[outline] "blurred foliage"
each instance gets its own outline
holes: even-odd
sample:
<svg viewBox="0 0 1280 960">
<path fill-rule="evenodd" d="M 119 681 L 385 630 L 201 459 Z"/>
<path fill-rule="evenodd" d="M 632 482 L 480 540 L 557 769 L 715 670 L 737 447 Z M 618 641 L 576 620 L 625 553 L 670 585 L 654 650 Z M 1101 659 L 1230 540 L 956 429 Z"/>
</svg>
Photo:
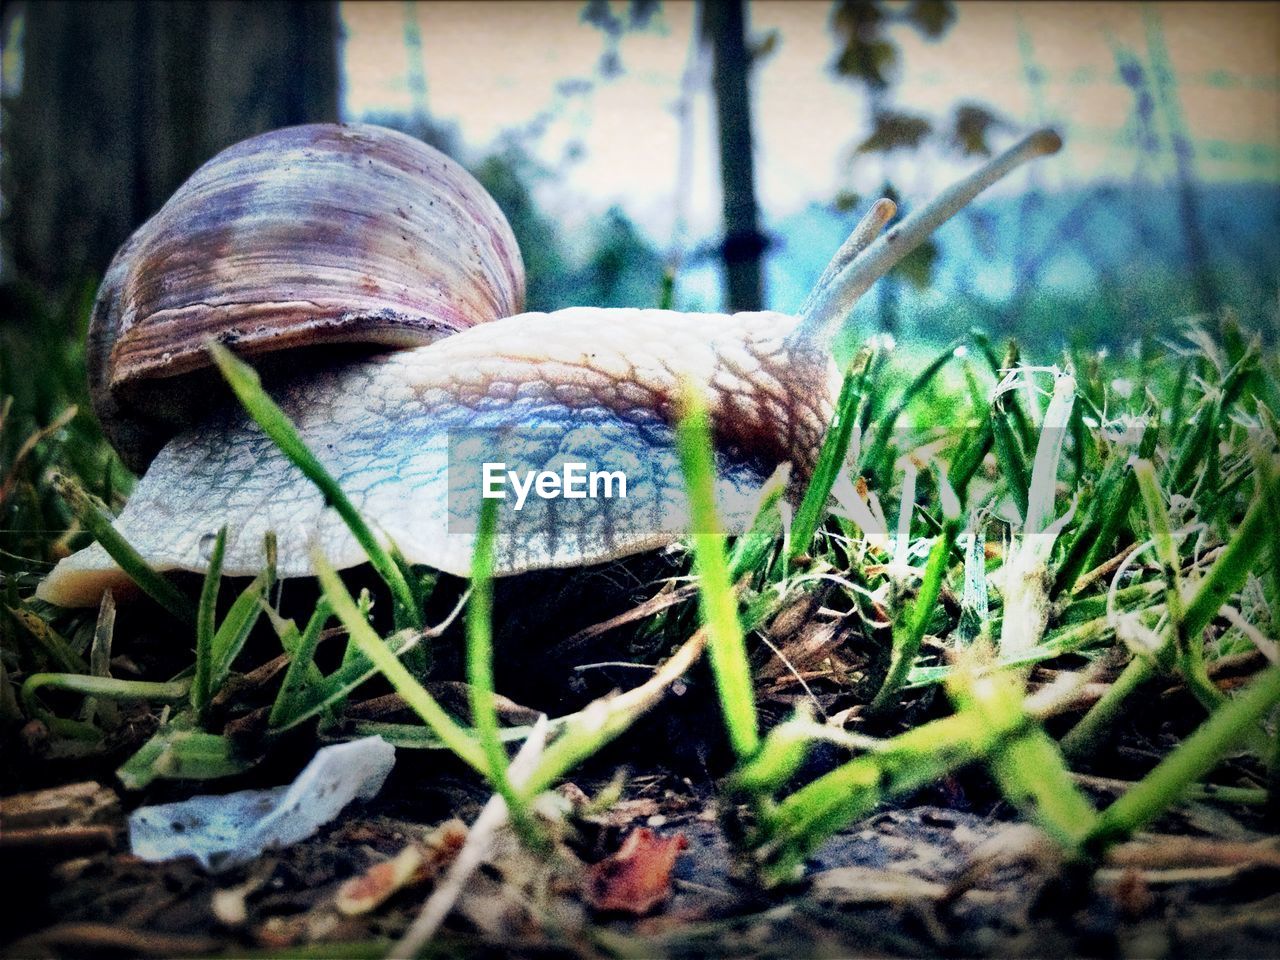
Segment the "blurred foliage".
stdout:
<svg viewBox="0 0 1280 960">
<path fill-rule="evenodd" d="M 595 227 L 593 248 L 587 262 L 571 276 L 566 294 L 572 297 L 571 302 L 596 306 L 624 306 L 647 307 L 657 305 L 664 262 L 659 252 L 649 244 L 619 207 L 614 206 Z"/>
<path fill-rule="evenodd" d="M 26 284 L 11 283 L 0 289 L 0 575 L 20 575 L 21 586 L 27 586 L 72 546 L 79 545 L 70 513 L 45 480 L 45 470 L 52 461 L 82 479 L 89 490 L 109 504 L 118 505 L 131 487 L 131 476 L 106 443 L 89 402 L 85 373 L 85 335 L 95 284 L 83 284 L 59 300 L 50 299 Z"/>
<path fill-rule="evenodd" d="M 494 198 L 508 219 L 524 258 L 527 281 L 527 309 L 548 311 L 576 305 L 649 307 L 658 304 L 662 271 L 662 255 L 649 243 L 619 207 L 612 207 L 602 216 L 589 219 L 576 257 L 569 247 L 560 224 L 540 210 L 533 193 L 538 181 L 551 175 L 515 144 L 507 144 L 501 152 L 488 155 L 472 171 Z"/>
<path fill-rule="evenodd" d="M 1008 131 L 1014 127 L 1011 123 L 978 104 L 963 102 L 956 106 L 953 116 L 950 135 L 950 146 L 964 156 L 980 155 L 988 156 L 992 153 L 987 136 L 994 131 Z"/>
<path fill-rule="evenodd" d="M 619 51 L 620 42 L 627 31 L 639 31 L 647 29 L 661 7 L 659 0 L 629 0 L 624 4 L 617 4 L 604 0 L 587 0 L 580 19 L 600 30 L 606 38 L 606 45 L 597 64 L 597 72 L 602 79 L 608 80 L 620 76 L 624 71 Z"/>
<path fill-rule="evenodd" d="M 529 310 L 548 309 L 552 303 L 559 303 L 558 289 L 569 270 L 558 225 L 540 209 L 534 199 L 531 185 L 540 174 L 534 162 L 518 148 L 511 146 L 502 152 L 489 155 L 476 166 L 472 172 L 493 197 L 511 225 L 524 260 L 527 282 L 526 305 Z"/>
<path fill-rule="evenodd" d="M 892 36 L 896 28 L 912 29 L 931 42 L 943 40 L 956 18 L 955 8 L 946 0 L 915 0 L 904 5 L 892 5 L 876 0 L 837 0 L 830 21 L 838 49 L 831 68 L 838 77 L 863 86 L 867 92 L 871 130 L 849 153 L 849 167 L 866 155 L 919 150 L 931 142 L 964 156 L 990 156 L 989 133 L 1013 128 L 1010 123 L 983 106 L 969 102 L 958 104 L 949 120 L 941 121 L 891 107 L 888 101 L 891 89 L 901 73 L 901 54 Z M 941 255 L 937 240 L 930 240 L 890 273 L 881 287 L 889 288 L 896 277 L 921 290 L 930 285 L 934 267 Z M 897 326 L 897 295 L 887 288 L 880 295 L 880 324 L 890 331 Z M 833 206 L 842 211 L 859 206 L 863 199 L 847 188 L 836 195 Z M 895 200 L 899 197 L 891 181 L 886 181 L 882 194 Z"/>
<path fill-rule="evenodd" d="M 536 196 L 538 186 L 557 175 L 534 158 L 524 144 L 526 138 L 515 134 L 503 137 L 494 150 L 476 162 L 469 162 L 455 128 L 422 116 L 376 115 L 363 118 L 410 134 L 467 163 L 471 172 L 490 194 L 508 219 L 525 263 L 527 311 L 550 311 L 574 305 L 656 307 L 660 296 L 663 257 L 618 206 L 588 220 L 578 237 L 567 238 L 562 224 L 543 210 Z"/>
<path fill-rule="evenodd" d="M 888 152 L 899 148 L 918 149 L 933 129 L 932 124 L 924 118 L 890 110 L 883 110 L 874 115 L 872 131 L 856 148 L 858 153 L 879 152 Z"/>
<path fill-rule="evenodd" d="M 928 40 L 937 40 L 943 36 L 955 20 L 955 13 L 951 3 L 941 0 L 914 0 L 902 7 L 890 7 L 887 3 L 864 0 L 837 0 L 830 23 L 841 45 L 835 64 L 835 70 L 839 75 L 858 80 L 875 90 L 886 90 L 891 84 L 900 62 L 899 51 L 888 35 L 888 29 L 899 24 L 910 25 Z"/>
</svg>

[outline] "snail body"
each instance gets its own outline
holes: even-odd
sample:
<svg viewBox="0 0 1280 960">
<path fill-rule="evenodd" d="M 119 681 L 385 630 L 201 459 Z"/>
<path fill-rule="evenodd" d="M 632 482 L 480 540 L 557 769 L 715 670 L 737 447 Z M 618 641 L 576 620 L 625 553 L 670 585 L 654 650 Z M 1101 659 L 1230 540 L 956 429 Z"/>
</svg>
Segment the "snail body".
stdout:
<svg viewBox="0 0 1280 960">
<path fill-rule="evenodd" d="M 791 462 L 806 475 L 818 451 L 839 385 L 838 371 L 827 355 L 794 355 L 784 341 L 796 318 L 774 313 L 698 314 L 618 308 L 571 308 L 498 319 L 427 347 L 389 353 L 292 378 L 273 390 L 277 402 L 371 526 L 394 542 L 409 561 L 463 576 L 469 569 L 483 462 L 500 462 L 510 470 L 540 470 L 570 461 L 625 475 L 626 497 L 569 499 L 529 497 L 519 510 L 500 510 L 494 561 L 498 575 L 599 562 L 666 545 L 688 530 L 684 485 L 673 440 L 682 379 L 702 384 L 718 440 L 717 500 L 727 526 L 736 531 L 751 520 L 761 487 L 780 463 Z M 208 560 L 211 518 L 228 526 L 223 572 L 249 576 L 261 568 L 263 534 L 276 532 L 281 577 L 310 575 L 313 542 L 338 569 L 364 562 L 362 550 L 316 489 L 242 411 L 232 409 L 169 442 L 135 489 L 116 526 L 156 569 L 201 570 Z M 99 546 L 65 560 L 41 587 L 42 597 L 67 606 L 94 602 L 105 586 L 123 586 L 123 575 Z"/>
<path fill-rule="evenodd" d="M 727 532 L 742 532 L 754 516 L 762 489 L 781 464 L 792 465 L 789 498 L 796 501 L 818 454 L 840 385 L 830 345 L 862 291 L 974 196 L 1022 161 L 1058 149 L 1057 135 L 1045 131 L 1029 137 L 876 239 L 895 209 L 887 200 L 875 204 L 824 274 L 799 317 L 773 312 L 718 314 L 585 307 L 491 318 L 427 345 L 296 372 L 270 389 L 305 441 L 375 530 L 411 561 L 461 575 L 469 569 L 486 461 L 524 470 L 544 470 L 571 460 L 627 476 L 626 498 L 531 499 L 520 509 L 499 510 L 494 572 L 499 575 L 601 562 L 668 544 L 688 531 L 688 510 L 673 437 L 682 383 L 691 382 L 707 399 L 717 459 L 716 504 Z M 142 479 L 115 525 L 156 569 L 204 570 L 216 530 L 228 526 L 224 572 L 249 575 L 261 569 L 263 534 L 277 534 L 280 576 L 309 576 L 315 547 L 339 570 L 366 560 L 340 519 L 299 471 L 240 410 L 227 410 L 169 440 Z M 38 588 L 40 598 L 64 605 L 93 604 L 105 587 L 122 584 L 124 575 L 96 544 L 62 561 Z"/>
</svg>

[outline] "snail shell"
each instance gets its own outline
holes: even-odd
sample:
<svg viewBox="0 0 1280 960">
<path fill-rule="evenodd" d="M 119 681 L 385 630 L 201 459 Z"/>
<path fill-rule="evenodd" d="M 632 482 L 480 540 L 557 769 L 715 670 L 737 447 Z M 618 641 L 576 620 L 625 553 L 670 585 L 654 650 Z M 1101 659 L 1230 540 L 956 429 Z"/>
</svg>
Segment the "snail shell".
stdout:
<svg viewBox="0 0 1280 960">
<path fill-rule="evenodd" d="M 237 143 L 205 163 L 118 252 L 98 293 L 89 334 L 89 382 L 95 409 L 113 442 L 133 469 L 143 468 L 166 439 L 209 407 L 209 389 L 216 382 L 204 344 L 211 336 L 235 346 L 237 353 L 270 370 L 268 354 L 338 344 L 421 345 L 479 323 L 519 313 L 524 303 L 524 266 L 512 231 L 493 199 L 458 163 L 424 143 L 389 129 L 363 124 L 318 124 L 277 130 Z M 299 359 L 295 352 L 286 363 L 296 370 Z"/>
</svg>

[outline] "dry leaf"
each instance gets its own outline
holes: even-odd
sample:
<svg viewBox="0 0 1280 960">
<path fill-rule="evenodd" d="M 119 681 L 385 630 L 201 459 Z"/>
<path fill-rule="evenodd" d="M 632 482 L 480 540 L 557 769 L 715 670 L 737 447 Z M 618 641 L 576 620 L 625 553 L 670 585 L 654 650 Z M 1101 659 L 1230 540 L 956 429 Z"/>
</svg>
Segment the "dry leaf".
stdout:
<svg viewBox="0 0 1280 960">
<path fill-rule="evenodd" d="M 336 899 L 336 907 L 339 912 L 348 916 L 363 914 L 374 910 L 411 881 L 425 861 L 423 855 L 416 845 L 409 845 L 393 858 L 373 865 L 363 873 L 346 881 L 339 889 Z"/>
<path fill-rule="evenodd" d="M 356 916 L 374 910 L 401 889 L 426 883 L 432 880 L 455 859 L 467 837 L 467 826 L 457 818 L 441 823 L 421 844 L 410 844 L 392 858 L 369 867 L 365 872 L 346 881 L 338 890 L 335 905 L 338 912 L 346 916 Z"/>
<path fill-rule="evenodd" d="M 689 844 L 683 833 L 670 837 L 658 837 L 650 829 L 640 828 L 629 834 L 617 852 L 591 867 L 587 877 L 584 896 L 590 907 L 600 911 L 622 912 L 639 916 L 647 913 L 669 897 L 671 872 L 677 857 Z"/>
</svg>

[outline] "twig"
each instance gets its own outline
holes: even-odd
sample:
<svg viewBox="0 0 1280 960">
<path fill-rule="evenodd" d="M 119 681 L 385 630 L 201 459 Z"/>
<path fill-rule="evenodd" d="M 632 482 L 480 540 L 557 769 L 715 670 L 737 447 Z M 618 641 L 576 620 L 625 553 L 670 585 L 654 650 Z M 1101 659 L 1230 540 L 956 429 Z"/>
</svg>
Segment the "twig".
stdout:
<svg viewBox="0 0 1280 960">
<path fill-rule="evenodd" d="M 469 878 L 487 859 L 494 834 L 506 821 L 508 816 L 507 805 L 501 795 L 494 793 L 473 824 L 467 840 L 442 881 L 427 900 L 417 917 L 402 937 L 387 955 L 388 960 L 410 960 L 419 955 L 435 934 L 455 904 Z M 547 731 L 547 721 L 543 715 L 509 766 L 506 775 L 513 786 L 522 787 L 541 758 Z"/>
<path fill-rule="evenodd" d="M 549 748 L 537 771 L 522 791 L 529 797 L 543 790 L 584 757 L 589 755 L 625 730 L 637 717 L 659 703 L 669 687 L 684 674 L 701 655 L 706 647 L 709 631 L 704 627 L 695 632 L 661 667 L 654 675 L 642 684 L 623 693 L 594 701 L 581 711 L 568 718 L 565 731 Z"/>
<path fill-rule="evenodd" d="M 1083 594 L 1092 584 L 1109 576 L 1119 567 L 1140 544 L 1134 543 L 1122 549 L 1119 553 L 1080 577 L 1070 592 L 1073 596 Z"/>
<path fill-rule="evenodd" d="M 666 592 L 662 592 L 621 614 L 578 631 L 558 643 L 553 652 L 554 656 L 570 653 L 584 642 L 628 624 L 646 618 L 695 596 L 698 588 L 696 583 L 689 583 Z"/>
<path fill-rule="evenodd" d="M 6 829 L 0 836 L 0 850 L 10 854 L 17 852 L 54 854 L 67 858 L 109 849 L 114 845 L 118 830 L 112 826 L 102 824 L 82 826 L 59 826 L 19 829 Z"/>
<path fill-rule="evenodd" d="M 225 947 L 222 941 L 208 936 L 162 933 L 157 931 L 131 929 L 109 923 L 67 923 L 53 926 L 9 945 L 7 949 L 17 956 L 38 956 L 53 953 L 80 956 L 107 951 L 135 956 L 157 956 L 161 957 L 209 955 Z"/>
</svg>

